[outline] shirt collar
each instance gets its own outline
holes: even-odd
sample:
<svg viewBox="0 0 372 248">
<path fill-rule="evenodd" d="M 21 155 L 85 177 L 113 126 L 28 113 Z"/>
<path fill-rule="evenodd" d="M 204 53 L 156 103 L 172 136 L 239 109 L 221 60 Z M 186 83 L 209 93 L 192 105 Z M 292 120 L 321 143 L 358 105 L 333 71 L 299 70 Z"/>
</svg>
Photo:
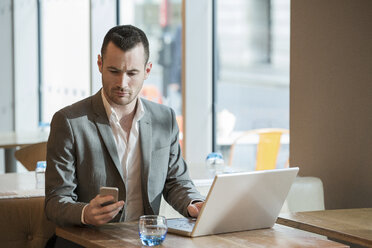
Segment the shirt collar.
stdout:
<svg viewBox="0 0 372 248">
<path fill-rule="evenodd" d="M 110 120 L 112 117 L 113 119 L 113 120 L 117 122 L 119 121 L 117 115 L 115 111 L 107 100 L 103 92 L 103 87 L 101 90 L 101 94 L 103 102 L 104 107 L 108 118 Z M 140 97 L 138 97 L 137 100 L 137 107 L 136 112 L 134 117 L 134 121 L 136 122 L 138 121 L 144 116 L 145 112 L 144 107 L 142 101 Z"/>
</svg>

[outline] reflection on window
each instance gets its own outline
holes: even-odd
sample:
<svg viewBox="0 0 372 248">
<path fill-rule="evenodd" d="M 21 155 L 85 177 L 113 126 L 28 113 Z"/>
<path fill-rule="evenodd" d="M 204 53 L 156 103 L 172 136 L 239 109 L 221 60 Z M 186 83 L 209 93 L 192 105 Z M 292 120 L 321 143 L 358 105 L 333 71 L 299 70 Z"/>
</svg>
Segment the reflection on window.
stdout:
<svg viewBox="0 0 372 248">
<path fill-rule="evenodd" d="M 42 56 L 42 78 L 41 109 L 42 111 L 41 122 L 50 124 L 51 118 L 56 111 L 63 107 L 86 97 L 90 94 L 90 65 L 89 61 L 90 57 L 89 36 L 89 0 L 66 0 L 62 1 L 56 0 L 43 0 L 41 3 L 41 20 L 42 48 L 41 52 Z"/>
<path fill-rule="evenodd" d="M 225 161 L 229 160 L 230 145 L 245 131 L 264 128 L 289 128 L 289 11 L 290 0 L 216 0 L 216 38 L 217 54 L 215 54 L 216 86 L 216 130 L 217 150 L 223 153 Z M 258 136 L 253 136 L 235 147 L 232 165 L 237 170 L 255 170 L 255 160 L 258 140 Z M 289 141 L 282 141 L 277 161 L 276 168 L 284 168 L 288 159 Z M 288 140 L 288 135 L 284 135 L 283 140 Z"/>
<path fill-rule="evenodd" d="M 140 28 L 145 32 L 149 40 L 150 46 L 150 61 L 153 65 L 149 78 L 144 83 L 142 96 L 150 100 L 167 105 L 174 109 L 181 132 L 183 127 L 182 116 L 182 111 L 181 64 L 182 48 L 181 50 L 182 40 L 182 20 L 181 16 L 182 0 L 150 0 L 146 1 L 140 0 L 122 0 L 120 3 L 120 24 L 131 24 Z M 182 139 L 182 132 L 179 137 Z"/>
</svg>

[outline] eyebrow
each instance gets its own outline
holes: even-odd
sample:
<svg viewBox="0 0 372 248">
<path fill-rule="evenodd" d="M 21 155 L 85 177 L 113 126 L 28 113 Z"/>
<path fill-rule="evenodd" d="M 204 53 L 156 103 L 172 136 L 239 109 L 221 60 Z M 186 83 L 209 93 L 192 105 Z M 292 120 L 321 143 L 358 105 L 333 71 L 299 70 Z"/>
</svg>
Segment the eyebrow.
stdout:
<svg viewBox="0 0 372 248">
<path fill-rule="evenodd" d="M 128 72 L 126 73 L 130 72 L 128 73 L 132 73 L 136 72 L 136 73 L 140 71 L 137 69 L 131 69 L 126 71 Z"/>
<path fill-rule="evenodd" d="M 108 66 L 107 69 L 117 71 L 122 71 L 122 70 L 113 66 Z M 127 73 L 130 72 L 130 73 L 139 72 L 139 70 L 137 69 L 131 69 L 126 71 Z"/>
<path fill-rule="evenodd" d="M 108 66 L 107 69 L 112 70 L 118 71 L 122 71 L 122 70 L 113 66 Z"/>
</svg>

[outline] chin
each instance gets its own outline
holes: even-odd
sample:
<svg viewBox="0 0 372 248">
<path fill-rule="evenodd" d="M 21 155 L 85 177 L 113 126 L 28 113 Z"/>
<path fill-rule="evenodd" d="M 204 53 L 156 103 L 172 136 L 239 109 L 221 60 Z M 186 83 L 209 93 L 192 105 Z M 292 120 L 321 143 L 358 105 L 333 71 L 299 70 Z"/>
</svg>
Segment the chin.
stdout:
<svg viewBox="0 0 372 248">
<path fill-rule="evenodd" d="M 129 104 L 131 102 L 127 101 L 115 101 L 115 104 L 121 106 L 125 106 Z"/>
<path fill-rule="evenodd" d="M 131 101 L 132 103 L 134 99 L 117 99 L 117 101 L 115 101 L 116 104 L 121 106 L 125 106 L 131 103 Z"/>
</svg>

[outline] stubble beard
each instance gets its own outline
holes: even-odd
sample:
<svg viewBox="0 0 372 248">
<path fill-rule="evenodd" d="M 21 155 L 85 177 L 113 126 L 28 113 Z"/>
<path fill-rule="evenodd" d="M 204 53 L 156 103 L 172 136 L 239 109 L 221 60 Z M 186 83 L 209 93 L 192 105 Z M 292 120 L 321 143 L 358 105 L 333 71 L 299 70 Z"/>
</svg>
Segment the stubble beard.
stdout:
<svg viewBox="0 0 372 248">
<path fill-rule="evenodd" d="M 119 87 L 121 88 L 112 89 L 110 93 L 111 96 L 109 97 L 112 103 L 113 103 L 118 106 L 126 106 L 131 105 L 131 103 L 135 102 L 136 98 L 137 100 L 138 92 L 137 94 L 130 89 L 129 88 L 125 88 Z M 119 90 L 122 93 L 124 93 L 125 91 L 126 95 L 124 96 L 119 96 L 116 94 Z"/>
</svg>

